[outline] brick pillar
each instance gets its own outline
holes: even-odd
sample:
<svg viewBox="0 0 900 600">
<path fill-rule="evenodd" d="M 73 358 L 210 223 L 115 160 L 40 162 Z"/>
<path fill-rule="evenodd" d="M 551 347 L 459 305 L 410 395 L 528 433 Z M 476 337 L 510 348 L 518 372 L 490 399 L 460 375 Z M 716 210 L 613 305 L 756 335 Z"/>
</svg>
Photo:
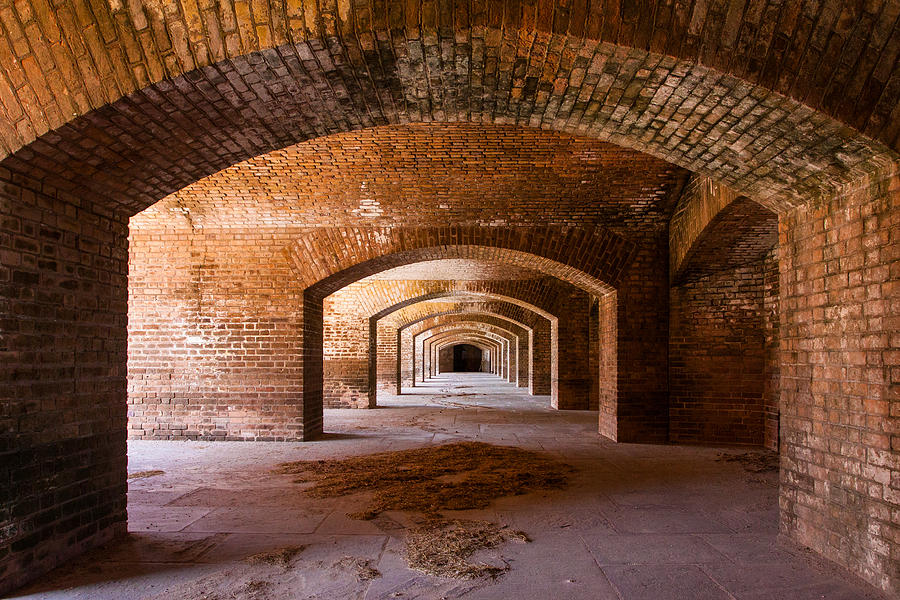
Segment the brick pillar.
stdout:
<svg viewBox="0 0 900 600">
<path fill-rule="evenodd" d="M 126 512 L 126 404 L 127 218 L 95 210 L 88 201 L 37 194 L 13 184 L 8 172 L 0 170 L 0 397 L 3 446 L 0 450 L 0 532 L 0 594 L 66 562 L 69 558 L 125 532 Z"/>
<path fill-rule="evenodd" d="M 333 297 L 325 298 L 324 333 L 324 405 L 328 408 L 370 408 L 368 388 L 369 384 L 369 324 L 366 316 L 355 311 L 356 307 L 349 307 L 338 304 Z"/>
<path fill-rule="evenodd" d="M 431 345 L 425 335 L 422 335 L 423 350 L 422 355 L 423 364 L 422 371 L 422 381 L 429 377 L 431 377 L 433 372 L 433 350 Z"/>
<path fill-rule="evenodd" d="M 590 295 L 581 290 L 575 290 L 561 302 L 559 313 L 557 339 L 557 374 L 554 384 L 558 393 L 552 404 L 555 408 L 566 409 L 585 410 L 589 408 L 591 379 L 589 357 L 589 321 Z"/>
<path fill-rule="evenodd" d="M 849 568 L 885 591 L 900 595 L 900 510 L 900 351 L 898 347 L 900 315 L 900 180 L 894 176 L 811 207 L 802 207 L 780 217 L 781 411 L 780 532 Z"/>
<path fill-rule="evenodd" d="M 533 332 L 531 382 L 530 392 L 534 395 L 551 395 L 552 390 L 551 377 L 553 357 L 552 352 L 552 323 L 546 320 L 540 320 Z"/>
<path fill-rule="evenodd" d="M 412 387 L 415 385 L 413 377 L 414 355 L 414 349 L 412 335 L 410 328 L 406 328 L 397 332 L 398 342 L 398 394 L 403 387 Z"/>
<path fill-rule="evenodd" d="M 616 326 L 617 378 L 615 424 L 607 423 L 610 433 L 615 430 L 614 440 L 623 442 L 660 443 L 668 439 L 668 328 L 669 308 L 668 239 L 664 232 L 638 241 L 638 249 L 616 294 L 617 322 Z"/>
<path fill-rule="evenodd" d="M 398 348 L 397 343 L 398 341 L 396 331 L 381 318 L 375 326 L 377 333 L 376 339 L 377 349 L 375 360 L 377 376 L 377 390 L 393 395 L 399 393 L 397 354 Z"/>
<path fill-rule="evenodd" d="M 588 337 L 589 345 L 589 366 L 588 371 L 590 378 L 589 410 L 599 410 L 600 400 L 600 357 L 601 353 L 600 342 L 600 331 L 599 298 L 592 296 L 591 298 L 589 316 L 589 333 Z"/>
<path fill-rule="evenodd" d="M 518 336 L 517 365 L 517 370 L 515 380 L 518 387 L 525 388 L 529 388 L 531 357 L 531 348 L 532 330 L 529 329 Z"/>
<path fill-rule="evenodd" d="M 618 362 L 617 339 L 618 306 L 616 292 L 611 292 L 598 299 L 598 351 L 597 380 L 599 419 L 598 430 L 600 434 L 614 440 L 617 438 L 618 424 L 617 406 L 618 386 Z"/>
</svg>

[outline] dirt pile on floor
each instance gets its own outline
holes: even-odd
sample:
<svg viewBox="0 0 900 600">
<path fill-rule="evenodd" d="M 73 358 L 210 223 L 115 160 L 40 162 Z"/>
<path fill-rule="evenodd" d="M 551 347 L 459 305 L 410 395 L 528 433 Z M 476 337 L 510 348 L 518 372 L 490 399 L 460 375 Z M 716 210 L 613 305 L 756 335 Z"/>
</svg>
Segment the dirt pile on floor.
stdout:
<svg viewBox="0 0 900 600">
<path fill-rule="evenodd" d="M 365 492 L 374 493 L 366 510 L 348 515 L 359 519 L 372 519 L 383 511 L 394 510 L 420 512 L 434 517 L 442 510 L 482 509 L 499 497 L 522 494 L 537 490 L 563 487 L 573 468 L 541 454 L 513 447 L 498 446 L 477 442 L 461 442 L 446 445 L 382 453 L 343 459 L 292 462 L 280 465 L 276 472 L 295 475 L 298 483 L 315 482 L 305 493 L 322 498 L 336 497 Z"/>
<path fill-rule="evenodd" d="M 779 457 L 778 453 L 770 451 L 755 451 L 738 454 L 732 454 L 720 453 L 716 460 L 720 462 L 736 462 L 742 465 L 748 472 L 759 473 L 777 471 L 779 468 Z"/>
<path fill-rule="evenodd" d="M 127 475 L 127 479 L 138 479 L 151 477 L 164 474 L 165 472 L 161 470 L 150 470 L 146 471 L 142 471 L 131 473 Z"/>
<path fill-rule="evenodd" d="M 467 559 L 479 550 L 494 548 L 509 540 L 515 540 L 525 543 L 529 541 L 528 537 L 522 532 L 509 529 L 487 521 L 449 520 L 438 519 L 429 521 L 419 527 L 408 532 L 406 540 L 406 557 L 409 567 L 420 572 L 441 577 L 468 579 L 486 576 L 495 577 L 508 570 L 508 565 L 499 566 L 483 563 L 471 563 Z"/>
<path fill-rule="evenodd" d="M 345 556 L 340 560 L 332 566 L 343 570 L 350 568 L 355 569 L 358 582 L 369 581 L 376 578 L 381 577 L 381 573 L 372 565 L 373 561 L 371 559 L 367 559 L 349 556 Z"/>
<path fill-rule="evenodd" d="M 276 550 L 263 552 L 252 555 L 246 558 L 247 563 L 253 565 L 265 564 L 285 567 L 289 566 L 293 559 L 305 549 L 306 545 L 298 545 L 296 546 L 288 546 L 280 548 Z"/>
</svg>

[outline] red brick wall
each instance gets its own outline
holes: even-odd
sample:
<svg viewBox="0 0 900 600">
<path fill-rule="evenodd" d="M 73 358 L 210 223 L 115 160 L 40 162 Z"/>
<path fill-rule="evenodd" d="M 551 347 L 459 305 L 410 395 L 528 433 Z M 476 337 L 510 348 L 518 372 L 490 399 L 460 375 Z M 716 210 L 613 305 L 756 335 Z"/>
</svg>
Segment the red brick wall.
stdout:
<svg viewBox="0 0 900 600">
<path fill-rule="evenodd" d="M 592 378 L 589 356 L 590 342 L 590 325 L 589 321 L 590 295 L 582 290 L 574 289 L 560 298 L 556 314 L 558 316 L 557 327 L 556 357 L 557 371 L 553 383 L 557 391 L 553 396 L 555 401 L 551 404 L 557 409 L 586 410 L 590 408 L 590 393 Z"/>
<path fill-rule="evenodd" d="M 763 271 L 763 327 L 765 339 L 764 346 L 764 359 L 765 371 L 763 391 L 764 429 L 763 442 L 765 447 L 776 452 L 779 448 L 780 428 L 780 385 L 781 367 L 780 344 L 780 286 L 777 253 L 777 247 L 765 256 L 762 267 Z"/>
<path fill-rule="evenodd" d="M 667 276 L 668 272 L 667 239 L 664 231 L 643 239 L 631 263 L 628 274 L 616 293 L 617 324 L 616 335 L 617 367 L 616 410 L 617 442 L 662 442 L 668 438 L 668 293 Z"/>
<path fill-rule="evenodd" d="M 781 370 L 782 464 L 780 502 L 781 531 L 839 563 L 847 566 L 881 588 L 900 594 L 900 465 L 897 460 L 900 449 L 900 339 L 900 201 L 900 180 L 895 176 L 783 216 L 780 226 Z"/>
<path fill-rule="evenodd" d="M 285 233 L 260 230 L 241 232 L 185 229 L 131 232 L 129 307 L 129 436 L 144 439 L 244 439 L 267 440 L 301 439 L 303 435 L 303 412 L 297 404 L 303 390 L 301 348 L 302 296 L 283 251 Z"/>
<path fill-rule="evenodd" d="M 617 325 L 618 317 L 617 294 L 614 292 L 598 298 L 598 344 L 599 348 L 598 363 L 598 387 L 599 433 L 613 440 L 617 438 L 618 426 L 617 401 L 619 357 L 617 346 Z"/>
<path fill-rule="evenodd" d="M 324 408 L 368 408 L 373 406 L 369 391 L 369 316 L 362 312 L 353 295 L 333 294 L 324 300 L 324 324 L 323 328 L 324 342 L 324 373 L 323 388 Z"/>
<path fill-rule="evenodd" d="M 752 265 L 694 279 L 672 288 L 669 357 L 669 433 L 671 442 L 731 443 L 761 445 L 764 440 L 764 398 L 766 347 L 763 298 L 764 272 L 761 265 Z"/>
<path fill-rule="evenodd" d="M 695 443 L 730 443 L 763 445 L 775 449 L 778 444 L 778 295 L 776 242 L 777 238 L 777 216 L 757 203 L 705 178 L 693 177 L 675 208 L 669 231 L 671 293 L 670 302 L 670 409 L 670 440 Z"/>
<path fill-rule="evenodd" d="M 0 167 L 0 407 L 2 492 L 0 507 L 0 593 L 24 583 L 70 557 L 125 532 L 126 502 L 125 396 L 127 227 L 126 220 L 86 201 L 52 192 L 34 193 Z"/>
</svg>

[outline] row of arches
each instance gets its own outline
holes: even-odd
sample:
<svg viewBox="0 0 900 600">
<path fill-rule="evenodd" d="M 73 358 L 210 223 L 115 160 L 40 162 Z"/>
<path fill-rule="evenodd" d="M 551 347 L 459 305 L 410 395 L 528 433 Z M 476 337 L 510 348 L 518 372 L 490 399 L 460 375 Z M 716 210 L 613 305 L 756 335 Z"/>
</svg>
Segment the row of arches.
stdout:
<svg viewBox="0 0 900 600">
<path fill-rule="evenodd" d="M 502 214 L 458 211 L 447 225 L 411 193 L 408 204 L 384 208 L 357 176 L 330 185 L 348 193 L 333 204 L 286 201 L 305 208 L 303 220 L 250 210 L 256 199 L 231 194 L 225 179 L 274 165 L 299 173 L 285 147 L 308 140 L 319 169 L 334 146 L 370 149 L 363 133 L 377 130 L 400 143 L 411 130 L 490 137 L 489 127 L 513 129 L 525 142 L 544 133 L 567 141 L 571 133 L 638 151 L 683 170 L 620 155 L 626 171 L 661 173 L 677 189 L 691 173 L 715 180 L 778 215 L 778 401 L 782 446 L 781 524 L 783 532 L 848 566 L 884 589 L 898 589 L 893 571 L 896 490 L 892 488 L 894 329 L 898 130 L 896 52 L 890 49 L 897 14 L 888 2 L 874 14 L 851 6 L 800 16 L 792 10 L 765 26 L 738 2 L 731 29 L 702 2 L 673 13 L 660 4 L 645 12 L 591 3 L 387 3 L 377 10 L 352 3 L 296 5 L 261 2 L 244 12 L 225 1 L 199 15 L 184 8 L 160 11 L 139 3 L 95 3 L 74 15 L 66 4 L 35 12 L 19 2 L 3 25 L 23 33 L 0 67 L 2 162 L 0 166 L 0 222 L 5 440 L 3 450 L 12 497 L 4 503 L 3 571 L 12 586 L 123 530 L 125 520 L 125 444 L 127 421 L 153 420 L 165 405 L 173 405 L 172 431 L 183 431 L 217 397 L 210 438 L 311 439 L 320 433 L 325 380 L 324 299 L 346 286 L 388 268 L 431 259 L 475 258 L 526 268 L 563 280 L 596 298 L 597 394 L 603 434 L 618 441 L 664 442 L 669 436 L 670 257 L 688 257 L 674 281 L 710 281 L 690 267 L 693 240 L 670 252 L 669 212 L 644 226 L 601 210 L 580 215 L 580 206 L 613 205 L 604 194 L 558 198 L 558 223 L 541 226 L 541 209 L 509 224 Z M 192 193 L 241 208 L 272 227 L 229 235 L 237 223 L 210 223 Z M 128 218 L 176 191 L 160 208 L 163 230 L 179 218 L 190 234 L 178 246 L 158 232 L 129 231 Z M 128 272 L 128 238 L 151 245 L 160 264 Z M 128 296 L 129 283 L 170 293 L 180 302 L 156 303 L 152 294 Z M 713 221 L 720 209 L 687 220 L 685 241 Z M 152 344 L 161 322 L 174 340 L 163 355 Z M 585 381 L 550 376 L 558 398 Z M 604 149 L 593 145 L 576 158 L 585 163 Z M 170 269 L 165 260 L 183 254 L 185 269 Z M 150 317 L 128 321 L 129 302 Z M 358 151 L 369 165 L 388 156 Z M 202 189 L 212 174 L 223 194 Z M 407 214 L 426 215 L 412 227 L 403 223 Z M 556 152 L 541 167 L 560 170 Z M 854 515 L 840 516 L 844 505 L 859 507 Z M 436 154 L 454 152 L 429 141 Z M 211 278 L 240 284 L 214 287 Z M 656 214 L 650 202 L 639 213 Z"/>
</svg>

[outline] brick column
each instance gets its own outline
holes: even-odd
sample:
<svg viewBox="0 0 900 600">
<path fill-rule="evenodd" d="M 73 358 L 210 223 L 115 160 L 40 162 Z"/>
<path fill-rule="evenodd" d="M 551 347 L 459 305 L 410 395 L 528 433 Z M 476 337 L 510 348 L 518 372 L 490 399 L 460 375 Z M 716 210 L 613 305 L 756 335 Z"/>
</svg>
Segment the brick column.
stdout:
<svg viewBox="0 0 900 600">
<path fill-rule="evenodd" d="M 60 195 L 53 197 L 34 193 L 13 183 L 5 171 L 0 170 L 0 404 L 3 408 L 0 429 L 4 431 L 0 459 L 3 494 L 0 498 L 0 588 L 11 589 L 65 562 L 69 558 L 125 532 L 126 512 L 126 401 L 127 219 L 94 210 L 89 202 Z"/>
</svg>

